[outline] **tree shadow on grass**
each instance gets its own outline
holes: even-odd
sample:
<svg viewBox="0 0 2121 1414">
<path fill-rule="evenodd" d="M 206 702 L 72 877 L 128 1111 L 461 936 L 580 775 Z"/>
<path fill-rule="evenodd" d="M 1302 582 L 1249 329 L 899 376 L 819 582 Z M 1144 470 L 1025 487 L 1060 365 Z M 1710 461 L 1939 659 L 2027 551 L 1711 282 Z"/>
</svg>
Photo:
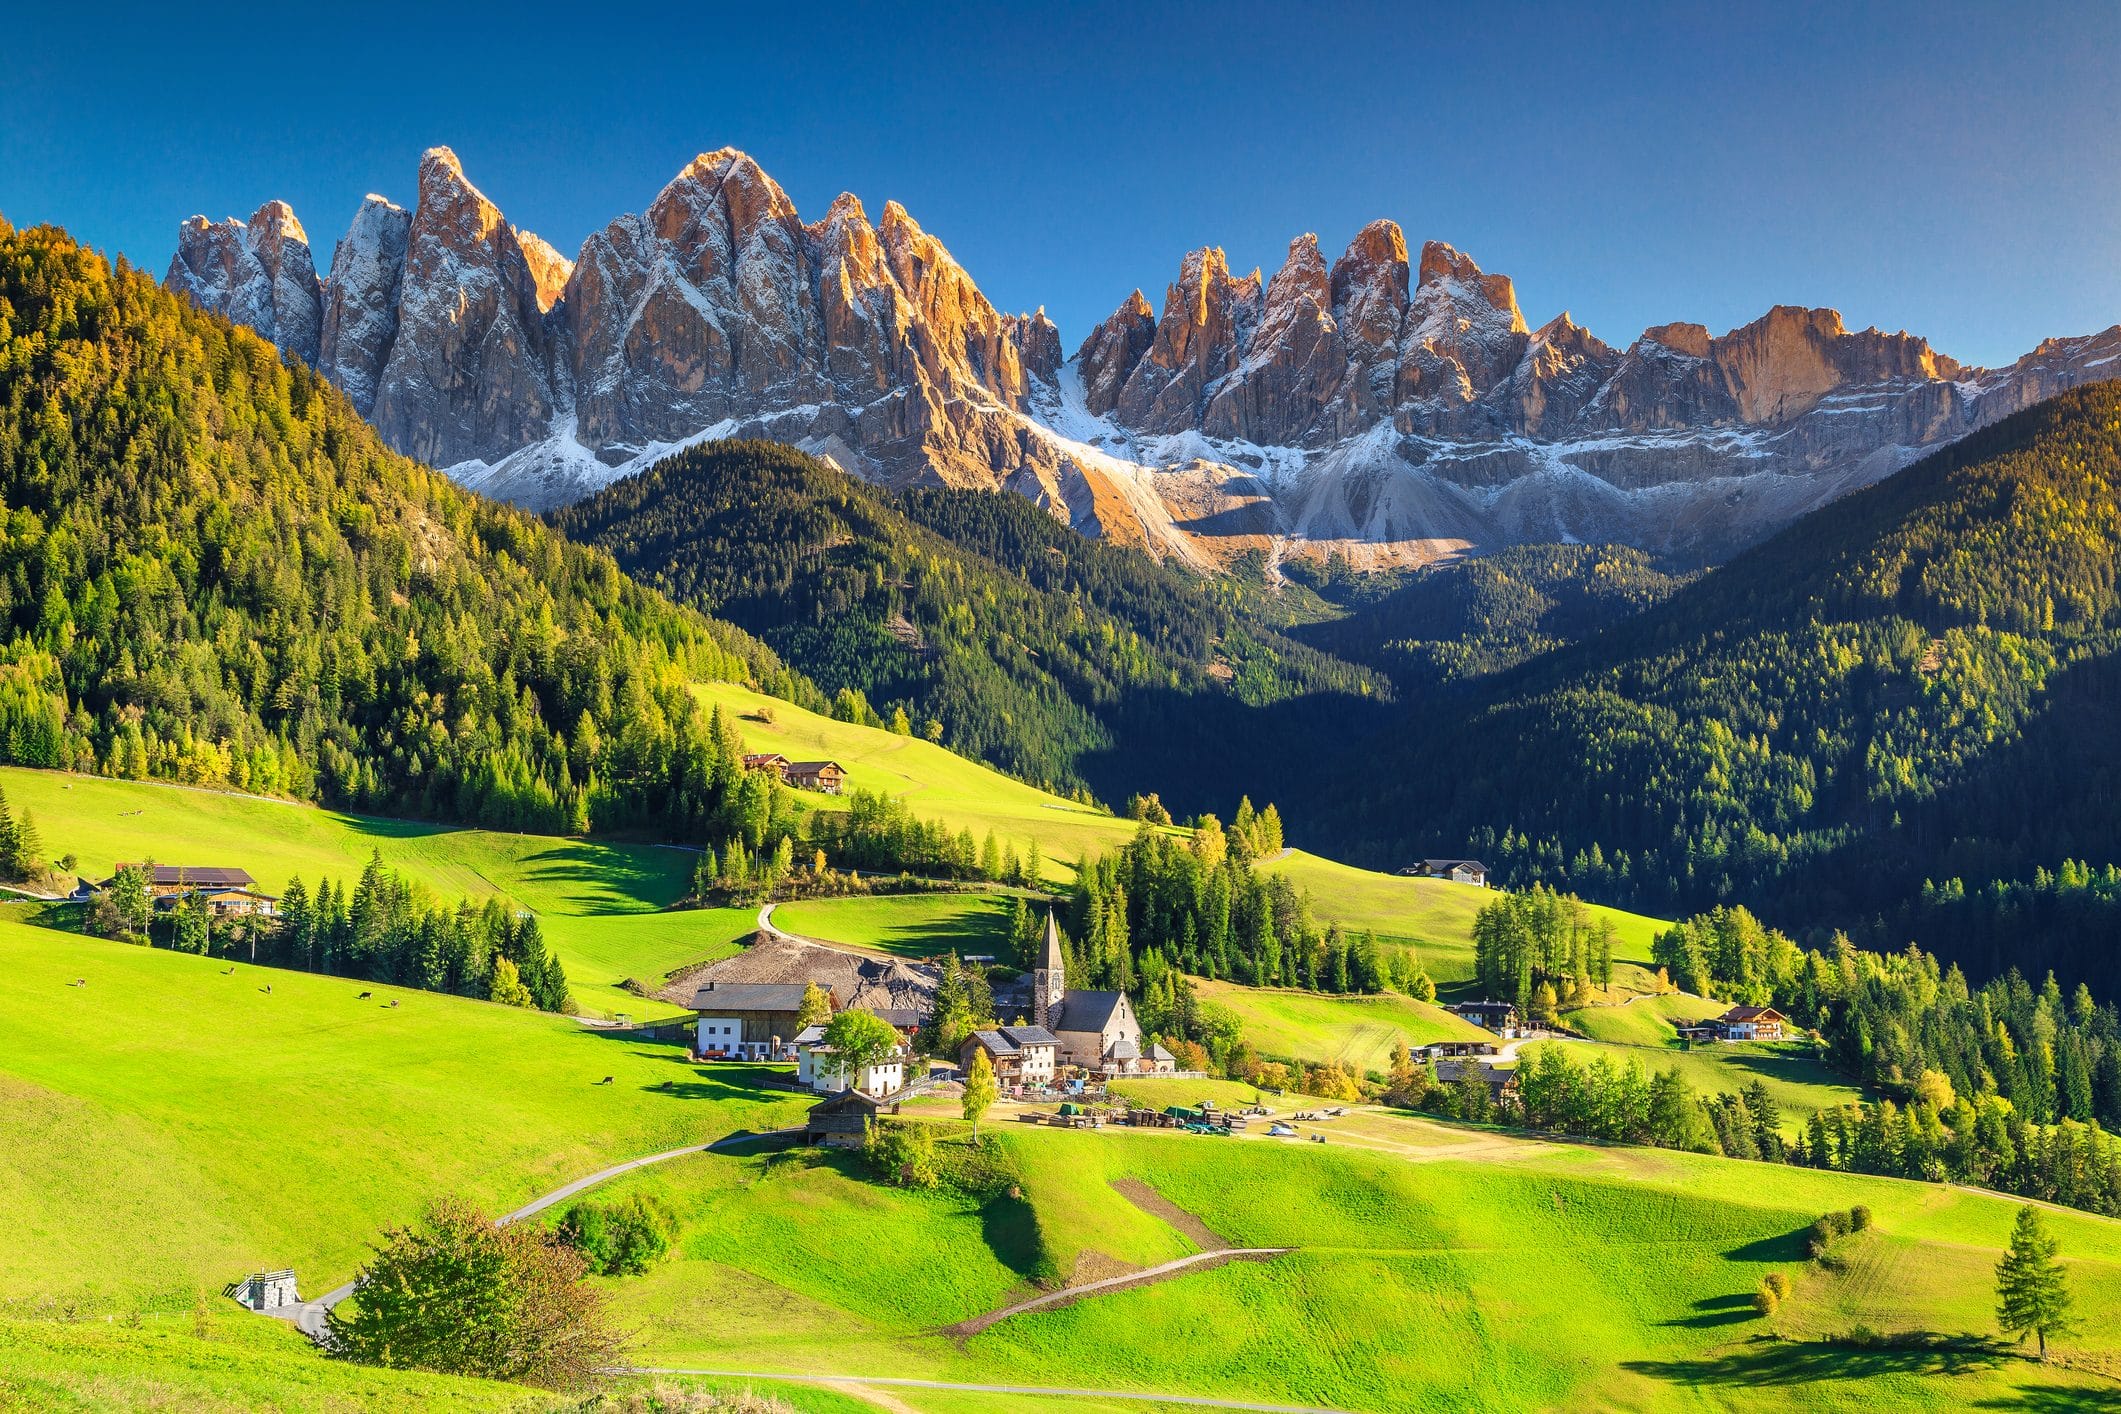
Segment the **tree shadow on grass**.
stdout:
<svg viewBox="0 0 2121 1414">
<path fill-rule="evenodd" d="M 1977 1402 L 1975 1408 L 2026 1411 L 2030 1414 L 2081 1414 L 2085 1411 L 2121 1411 L 2121 1391 L 2108 1387 L 2087 1386 L 2074 1388 L 2041 1388 L 2018 1391 Z"/>
<path fill-rule="evenodd" d="M 1039 1232 L 1036 1211 L 1028 1200 L 1005 1191 L 985 1201 L 980 1210 L 983 1238 L 997 1260 L 1023 1280 L 1036 1281 L 1053 1275 L 1051 1261 Z"/>
<path fill-rule="evenodd" d="M 1993 1342 L 1972 1336 L 1949 1336 L 1931 1332 L 1910 1332 L 1892 1336 L 1889 1343 L 1850 1343 L 1838 1341 L 1784 1341 L 1769 1335 L 1755 1336 L 1741 1346 L 1717 1355 L 1661 1361 L 1644 1360 L 1621 1362 L 1627 1370 L 1684 1385 L 1795 1385 L 1832 1380 L 1861 1380 L 1890 1375 L 1951 1376 L 1997 1367 L 2009 1356 Z"/>
<path fill-rule="evenodd" d="M 578 842 L 550 847 L 524 856 L 520 865 L 526 877 L 539 883 L 566 888 L 565 902 L 584 913 L 657 910 L 673 901 L 683 890 L 683 871 L 672 867 L 671 861 L 679 857 L 643 846 L 618 846 Z M 615 899 L 635 906 L 614 909 Z"/>
<path fill-rule="evenodd" d="M 1785 1234 L 1760 1238 L 1729 1250 L 1722 1254 L 1728 1259 L 1751 1262 L 1770 1263 L 1794 1262 L 1806 1259 L 1809 1255 L 1808 1242 L 1809 1226 L 1795 1229 Z"/>
<path fill-rule="evenodd" d="M 1741 1323 L 1759 1318 L 1749 1294 L 1740 1293 L 1704 1298 L 1693 1303 L 1693 1308 L 1698 1314 L 1659 1323 L 1669 1327 L 1696 1328 L 1710 1328 Z"/>
</svg>

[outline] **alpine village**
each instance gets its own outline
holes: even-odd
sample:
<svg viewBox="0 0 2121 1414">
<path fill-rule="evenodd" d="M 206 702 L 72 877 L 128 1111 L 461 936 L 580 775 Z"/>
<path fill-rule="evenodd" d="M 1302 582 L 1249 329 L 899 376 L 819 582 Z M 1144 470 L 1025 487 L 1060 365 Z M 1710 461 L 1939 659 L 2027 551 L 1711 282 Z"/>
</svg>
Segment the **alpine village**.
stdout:
<svg viewBox="0 0 2121 1414">
<path fill-rule="evenodd" d="M 2121 1409 L 2121 273 L 2117 11 L 2051 10 L 1117 8 L 432 14 L 13 18 L 0 158 L 0 1410 L 714 1414 Z"/>
</svg>

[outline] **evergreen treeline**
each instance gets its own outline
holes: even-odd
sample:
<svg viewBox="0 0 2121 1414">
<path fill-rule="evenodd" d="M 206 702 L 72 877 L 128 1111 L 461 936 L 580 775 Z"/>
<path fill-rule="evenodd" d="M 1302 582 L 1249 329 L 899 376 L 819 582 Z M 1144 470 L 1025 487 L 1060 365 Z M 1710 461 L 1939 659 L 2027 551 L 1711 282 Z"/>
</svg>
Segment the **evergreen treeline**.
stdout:
<svg viewBox="0 0 2121 1414">
<path fill-rule="evenodd" d="M 1321 567 L 1293 561 L 1287 572 L 1348 612 L 1289 630 L 1292 637 L 1339 657 L 1379 667 L 1408 693 L 1498 672 L 1545 652 L 1588 637 L 1669 597 L 1693 577 L 1662 569 L 1647 553 L 1627 546 L 1542 544 L 1506 547 L 1481 556 L 1453 560 L 1407 575 L 1357 575 L 1337 555 Z"/>
<path fill-rule="evenodd" d="M 730 803 L 688 681 L 751 678 L 790 695 L 804 686 L 752 639 L 637 587 L 602 553 L 573 546 L 536 520 L 483 499 L 388 451 L 335 390 L 252 334 L 200 313 L 122 262 L 115 268 L 52 228 L 15 231 L 0 223 L 0 756 L 9 761 L 322 800 L 347 807 L 557 832 L 635 825 L 684 838 L 707 828 Z"/>
<path fill-rule="evenodd" d="M 1237 585 L 1196 579 L 1131 550 L 1081 536 L 1021 496 L 926 488 L 891 495 L 778 443 L 728 441 L 686 450 L 552 518 L 565 533 L 609 550 L 624 568 L 657 588 L 754 632 L 835 697 L 835 714 L 893 722 L 1022 778 L 1070 794 L 1093 788 L 1115 798 L 1183 761 L 1213 769 L 1217 792 L 1232 772 L 1202 753 L 1200 714 L 1267 729 L 1248 709 L 1317 697 L 1307 713 L 1271 728 L 1296 743 L 1304 721 L 1323 720 L 1331 702 L 1385 696 L 1385 680 L 1255 624 Z"/>
<path fill-rule="evenodd" d="M 1440 851 L 1477 853 L 1514 885 L 1537 881 L 1667 914 L 1743 898 L 1824 937 L 1839 925 L 1873 946 L 1899 947 L 1924 879 L 1957 878 L 1969 895 L 2062 859 L 2121 860 L 2121 818 L 2109 805 L 2121 785 L 2121 607 L 2114 546 L 2121 543 L 2121 383 L 2087 386 L 2016 415 L 1809 517 L 1772 541 L 1598 636 L 1485 680 L 1470 699 L 1422 725 L 1358 744 L 1353 766 L 1316 773 L 1302 798 L 1305 821 L 1375 865 Z M 1967 908 L 1926 943 L 1990 970 L 2005 961 L 2121 989 L 2121 954 L 2014 930 L 2002 917 Z"/>
<path fill-rule="evenodd" d="M 119 936 L 148 933 L 158 945 L 189 953 L 234 957 L 263 964 L 484 999 L 550 1011 L 570 1009 L 569 987 L 561 961 L 545 948 L 536 916 L 510 910 L 495 897 L 445 907 L 386 867 L 376 853 L 351 888 L 324 877 L 313 895 L 299 877 L 290 881 L 279 902 L 277 916 L 215 920 L 202 893 L 192 895 L 167 912 L 153 913 L 142 865 L 124 870 L 89 912 L 90 929 Z"/>
<path fill-rule="evenodd" d="M 1192 836 L 1181 838 L 1144 824 L 1128 844 L 1113 854 L 1085 859 L 1062 921 L 1067 974 L 1086 986 L 1146 994 L 1180 974 L 1338 993 L 1373 993 L 1400 989 L 1433 999 L 1433 984 L 1406 954 L 1383 948 L 1373 934 L 1351 935 L 1335 923 L 1319 928 L 1304 894 L 1286 877 L 1254 868 L 1283 851 L 1280 817 L 1273 804 L 1257 812 L 1246 798 L 1227 829 L 1213 815 L 1198 818 Z M 1199 1039 L 1194 1031 L 1182 1025 L 1171 1033 L 1183 1039 Z"/>
</svg>

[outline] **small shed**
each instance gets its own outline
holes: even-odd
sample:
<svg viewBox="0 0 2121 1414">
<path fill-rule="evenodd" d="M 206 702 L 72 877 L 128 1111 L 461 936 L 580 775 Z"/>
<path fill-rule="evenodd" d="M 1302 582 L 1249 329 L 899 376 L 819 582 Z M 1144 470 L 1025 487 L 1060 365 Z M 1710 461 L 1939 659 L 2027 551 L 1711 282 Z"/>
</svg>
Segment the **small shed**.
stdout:
<svg viewBox="0 0 2121 1414">
<path fill-rule="evenodd" d="M 885 1108 L 884 1102 L 861 1091 L 850 1088 L 811 1107 L 805 1124 L 804 1139 L 805 1144 L 827 1147 L 859 1148 L 865 1140 L 869 1121 Z"/>
<path fill-rule="evenodd" d="M 300 1304 L 296 1283 L 296 1273 L 292 1268 L 253 1274 L 226 1287 L 223 1292 L 250 1310 L 264 1312 Z"/>
</svg>

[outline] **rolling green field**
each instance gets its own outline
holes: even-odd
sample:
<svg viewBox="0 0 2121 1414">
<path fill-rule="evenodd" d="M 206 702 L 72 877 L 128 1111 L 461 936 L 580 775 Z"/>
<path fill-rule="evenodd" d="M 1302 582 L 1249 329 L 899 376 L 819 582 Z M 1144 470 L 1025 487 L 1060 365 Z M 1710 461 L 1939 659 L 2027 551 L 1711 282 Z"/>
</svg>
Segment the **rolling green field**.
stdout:
<svg viewBox="0 0 2121 1414">
<path fill-rule="evenodd" d="M 1988 1270 L 2008 1233 L 2013 1206 L 1982 1194 L 1652 1151 L 1543 1144 L 1387 1117 L 1411 1136 L 1403 1152 L 1153 1133 L 996 1128 L 984 1156 L 985 1183 L 924 1193 L 876 1186 L 847 1155 L 696 1156 L 619 1181 L 664 1196 L 686 1224 L 679 1256 L 642 1278 L 612 1283 L 621 1310 L 644 1329 L 648 1361 L 724 1368 L 888 1370 L 917 1377 L 1195 1394 L 1350 1409 L 2056 1407 L 2117 1397 L 2109 1381 L 1988 1351 L 1863 1351 L 1823 1342 L 1860 1321 L 1884 1331 L 1992 1332 Z M 1294 1249 L 1272 1260 L 1215 1266 L 1013 1317 L 966 1337 L 947 1328 L 1035 1293 L 1041 1284 L 1121 1274 L 1201 1249 L 1189 1230 L 1132 1202 L 1115 1184 L 1138 1184 L 1230 1244 Z M 2090 1334 L 2073 1348 L 2082 1359 L 2121 1355 L 2107 1331 L 2121 1310 L 2121 1226 L 2081 1214 L 2054 1215 Z M 1805 1262 L 1802 1231 L 1820 1212 L 1860 1202 L 1875 1210 L 1877 1230 L 1849 1240 L 1842 1274 Z M 1793 1276 L 1800 1294 L 1771 1320 L 1753 1314 L 1749 1295 L 1770 1269 Z"/>
<path fill-rule="evenodd" d="M 1780 1110 L 1781 1126 L 1786 1135 L 1798 1135 L 1814 1110 L 1833 1108 L 1870 1098 L 1864 1090 L 1825 1067 L 1806 1043 L 1719 1044 L 1682 1052 L 1678 1047 L 1615 1045 L 1599 1042 L 1535 1042 L 1534 1045 L 1562 1045 L 1579 1065 L 1587 1065 L 1594 1055 L 1603 1054 L 1619 1067 L 1634 1059 L 1650 1074 L 1676 1069 L 1697 1092 L 1705 1096 L 1739 1092 L 1756 1080 L 1762 1082 Z M 1533 1047 L 1519 1053 L 1521 1060 Z"/>
<path fill-rule="evenodd" d="M 930 958 L 953 951 L 961 955 L 989 955 L 1005 962 L 1008 958 L 1014 896 L 994 893 L 928 893 L 797 901 L 776 906 L 772 919 L 777 928 L 806 937 L 916 959 Z"/>
<path fill-rule="evenodd" d="M 1494 897 L 1489 891 L 1470 885 L 1367 871 L 1297 850 L 1285 858 L 1260 866 L 1267 872 L 1284 875 L 1309 892 L 1316 916 L 1355 931 L 1374 931 L 1380 938 L 1411 945 L 1439 987 L 1471 981 L 1474 971 L 1472 925 L 1479 908 Z M 1616 928 L 1616 959 L 1647 962 L 1653 937 L 1669 925 L 1648 917 L 1598 905 L 1590 905 L 1592 916 L 1609 918 Z"/>
<path fill-rule="evenodd" d="M 0 1300 L 59 1295 L 101 1310 L 176 1307 L 251 1271 L 294 1265 L 306 1293 L 344 1281 L 382 1226 L 411 1218 L 432 1197 L 456 1192 L 497 1212 L 616 1160 L 787 1122 L 803 1108 L 799 1098 L 758 1088 L 748 1067 L 687 1065 L 682 1050 L 595 1034 L 564 1018 L 427 993 L 218 961 L 0 923 L 0 1112 L 8 1120 L 0 1167 L 10 1231 L 0 1247 Z"/>
<path fill-rule="evenodd" d="M 374 850 L 392 868 L 448 900 L 496 895 L 538 914 L 545 939 L 563 961 L 578 1003 L 593 1013 L 630 1012 L 639 1020 L 676 1011 L 617 989 L 628 976 L 655 982 L 682 965 L 729 954 L 753 926 L 754 912 L 742 909 L 664 911 L 688 889 L 694 856 L 678 849 L 467 829 L 348 814 L 276 800 L 53 772 L 0 767 L 0 783 L 13 807 L 32 811 L 51 857 L 74 853 L 84 876 L 105 879 L 118 863 L 151 858 L 162 863 L 218 864 L 245 867 L 271 893 L 299 874 L 312 889 L 327 875 L 350 887 Z"/>
<path fill-rule="evenodd" d="M 733 684 L 709 683 L 696 687 L 703 701 L 723 707 L 735 721 L 750 752 L 778 752 L 792 759 L 834 759 L 848 771 L 847 787 L 904 798 L 918 816 L 969 829 L 981 839 L 989 830 L 1021 851 L 1034 840 L 1041 849 L 1047 880 L 1065 882 L 1086 854 L 1114 851 L 1134 836 L 1137 824 L 1037 789 L 924 740 L 833 719 Z M 801 792 L 796 798 L 808 809 L 844 809 L 840 800 Z"/>
<path fill-rule="evenodd" d="M 1338 1061 L 1352 1067 L 1357 1075 L 1388 1070 L 1395 1040 L 1411 1046 L 1452 1039 L 1476 1040 L 1492 1035 L 1442 1009 L 1400 995 L 1346 996 L 1246 987 L 1235 984 L 1202 980 L 1194 983 L 1201 998 L 1229 1008 L 1242 1022 L 1244 1037 L 1263 1055 L 1312 1061 Z"/>
<path fill-rule="evenodd" d="M 1583 1007 L 1564 1011 L 1560 1019 L 1569 1027 L 1583 1033 L 1588 1039 L 1619 1045 L 1666 1047 L 1676 1040 L 1675 1021 L 1691 1022 L 1722 1014 L 1730 1004 L 1677 991 L 1662 996 L 1642 995 L 1624 1005 Z"/>
</svg>

